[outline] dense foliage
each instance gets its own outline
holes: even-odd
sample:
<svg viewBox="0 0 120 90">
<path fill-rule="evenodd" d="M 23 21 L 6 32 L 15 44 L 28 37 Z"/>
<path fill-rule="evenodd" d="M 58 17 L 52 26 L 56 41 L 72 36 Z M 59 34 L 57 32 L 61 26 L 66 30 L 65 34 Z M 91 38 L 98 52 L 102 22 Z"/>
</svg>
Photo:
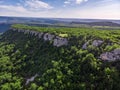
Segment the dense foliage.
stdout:
<svg viewBox="0 0 120 90">
<path fill-rule="evenodd" d="M 10 30 L 4 33 L 0 38 L 0 90 L 25 90 L 23 89 L 32 90 L 119 90 L 120 88 L 120 65 L 119 67 L 120 62 L 119 61 L 113 62 L 107 62 L 99 60 L 99 58 L 100 54 L 106 51 L 110 51 L 116 48 L 119 48 L 120 40 L 120 31 L 118 30 L 111 31 L 105 30 L 92 30 L 92 28 L 46 28 L 34 27 L 23 25 L 13 25 L 12 28 L 28 30 L 34 30 L 42 32 L 46 32 L 53 33 L 57 35 L 66 35 L 69 40 L 69 46 L 55 47 L 48 41 L 44 41 L 43 39 L 39 39 L 38 37 L 33 35 L 25 34 L 24 33 Z M 90 44 L 86 50 L 82 49 L 83 44 L 88 41 L 91 42 L 96 39 L 100 39 L 106 41 L 99 47 L 94 47 Z M 26 80 L 37 74 L 38 75 L 35 79 L 35 80 L 26 85 Z M 107 46 L 108 42 L 113 42 L 112 46 Z"/>
<path fill-rule="evenodd" d="M 53 33 L 57 35 L 64 34 L 68 34 L 69 37 L 73 36 L 77 37 L 84 36 L 85 38 L 89 37 L 87 38 L 91 37 L 93 39 L 97 39 L 95 38 L 100 39 L 98 38 L 105 39 L 109 39 L 113 41 L 118 42 L 120 38 L 119 34 L 120 36 L 120 31 L 118 30 L 97 30 L 94 28 L 89 28 L 85 27 L 81 28 L 71 28 L 59 27 L 61 28 L 57 27 L 56 28 L 54 27 L 55 28 L 48 27 L 44 28 L 46 27 L 37 27 L 33 26 L 35 27 L 31 26 L 18 24 L 14 24 L 16 25 L 12 25 L 12 28 L 19 29 L 28 30 L 32 30 L 40 32 L 46 32 Z"/>
</svg>

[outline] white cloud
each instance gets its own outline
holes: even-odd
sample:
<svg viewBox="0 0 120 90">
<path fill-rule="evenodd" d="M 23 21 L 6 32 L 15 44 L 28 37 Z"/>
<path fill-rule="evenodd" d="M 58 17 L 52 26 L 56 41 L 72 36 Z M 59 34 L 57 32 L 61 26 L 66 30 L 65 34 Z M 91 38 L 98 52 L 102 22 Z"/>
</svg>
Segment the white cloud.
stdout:
<svg viewBox="0 0 120 90">
<path fill-rule="evenodd" d="M 82 18 L 97 19 L 120 19 L 120 11 L 119 13 L 120 8 L 120 4 L 116 2 L 117 3 L 113 3 L 109 4 L 111 3 L 105 3 L 107 4 L 103 3 L 105 4 L 98 6 L 100 7 L 93 8 L 95 7 L 86 8 L 82 9 L 84 8 L 81 9 L 77 8 L 79 9 L 74 9 L 68 10 L 65 12 L 63 12 L 59 15 L 61 15 L 61 17 L 67 18 L 68 16 L 72 18 L 73 17 L 78 18 Z"/>
<path fill-rule="evenodd" d="M 83 2 L 87 2 L 89 0 L 76 0 L 76 4 L 81 4 Z"/>
<path fill-rule="evenodd" d="M 70 1 L 65 1 L 64 4 L 70 4 Z"/>
<path fill-rule="evenodd" d="M 92 18 L 99 18 L 99 19 L 108 18 L 108 19 L 114 18 L 114 19 L 120 19 L 120 12 L 119 11 L 120 10 L 120 4 L 117 2 L 116 3 L 113 3 L 111 2 L 111 5 L 110 2 L 106 2 L 107 3 L 101 4 L 99 6 L 97 5 L 97 6 L 95 6 L 97 4 L 95 3 L 95 5 L 94 4 L 92 5 L 93 7 L 90 7 L 90 8 L 82 8 L 82 9 L 81 8 L 69 8 L 69 9 L 51 9 L 49 10 L 48 8 L 45 8 L 45 7 L 44 8 L 42 7 L 42 10 L 40 10 L 41 9 L 41 6 L 39 6 L 39 8 L 37 8 L 37 10 L 39 9 L 40 11 L 36 11 L 36 8 L 33 7 L 35 10 L 32 9 L 32 10 L 31 10 L 27 8 L 28 6 L 24 6 L 24 5 L 19 4 L 15 6 L 15 5 L 4 5 L 4 4 L 0 4 L 0 16 L 24 16 L 24 17 L 54 17 L 54 18 L 60 18 L 61 17 L 61 18 L 91 18 L 92 19 Z M 74 1 L 74 5 L 76 3 L 76 0 L 69 0 L 71 4 Z M 33 0 L 27 0 L 27 1 L 33 1 Z M 86 0 L 84 0 L 84 3 Z M 24 2 L 25 4 L 27 3 Z M 38 1 L 38 0 L 35 0 Z M 43 6 L 45 6 L 43 5 Z M 110 0 L 109 1 L 110 1 Z M 66 4 L 65 4 L 66 5 Z M 69 4 L 68 4 L 69 5 Z M 50 6 L 50 5 L 49 5 Z M 37 6 L 38 7 L 38 6 Z M 48 7 L 48 6 L 47 6 Z"/>
<path fill-rule="evenodd" d="M 87 2 L 89 0 L 67 0 L 63 3 L 68 4 L 80 4 L 84 2 Z"/>
<path fill-rule="evenodd" d="M 44 15 L 42 16 L 49 15 L 47 14 L 51 12 L 48 12 L 48 10 L 53 8 L 53 7 L 46 3 L 39 0 L 24 0 L 26 1 L 22 0 L 20 1 L 23 3 L 17 3 L 16 5 L 12 5 L 0 4 L 0 13 L 1 11 L 0 15 L 5 16 L 3 15 L 8 16 L 29 16 L 27 15 L 32 16 L 39 16 L 42 15 L 40 16 Z"/>
<path fill-rule="evenodd" d="M 25 6 L 30 9 L 32 10 L 36 10 L 47 9 L 52 9 L 53 7 L 46 3 L 39 0 L 26 0 L 25 2 Z"/>
<path fill-rule="evenodd" d="M 7 5 L 0 5 L 0 10 L 5 11 L 10 11 L 19 12 L 23 12 L 27 11 L 24 7 L 20 6 Z"/>
</svg>

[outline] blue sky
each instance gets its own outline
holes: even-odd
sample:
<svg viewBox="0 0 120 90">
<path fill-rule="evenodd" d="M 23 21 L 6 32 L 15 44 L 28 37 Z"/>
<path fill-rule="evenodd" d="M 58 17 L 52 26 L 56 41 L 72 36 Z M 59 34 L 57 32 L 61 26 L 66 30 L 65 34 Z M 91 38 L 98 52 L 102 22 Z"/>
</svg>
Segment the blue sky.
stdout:
<svg viewBox="0 0 120 90">
<path fill-rule="evenodd" d="M 83 18 L 100 19 L 120 19 L 120 0 L 0 0 L 0 16 L 10 16 L 33 17 L 44 17 L 61 18 Z"/>
</svg>

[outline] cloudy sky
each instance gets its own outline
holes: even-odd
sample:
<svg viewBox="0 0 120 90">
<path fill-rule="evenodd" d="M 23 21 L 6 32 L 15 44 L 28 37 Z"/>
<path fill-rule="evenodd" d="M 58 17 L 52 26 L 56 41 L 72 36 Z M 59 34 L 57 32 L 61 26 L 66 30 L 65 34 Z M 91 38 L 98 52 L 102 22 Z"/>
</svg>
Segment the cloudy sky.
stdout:
<svg viewBox="0 0 120 90">
<path fill-rule="evenodd" d="M 14 16 L 31 17 L 44 17 L 61 18 L 84 18 L 101 19 L 120 19 L 120 0 L 0 0 L 0 16 Z"/>
</svg>

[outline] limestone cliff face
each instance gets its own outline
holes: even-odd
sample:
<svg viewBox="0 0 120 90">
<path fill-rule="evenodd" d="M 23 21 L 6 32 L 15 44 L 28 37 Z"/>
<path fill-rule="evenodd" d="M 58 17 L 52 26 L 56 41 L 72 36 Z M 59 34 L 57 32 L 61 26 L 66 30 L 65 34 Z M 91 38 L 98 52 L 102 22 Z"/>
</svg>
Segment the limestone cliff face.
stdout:
<svg viewBox="0 0 120 90">
<path fill-rule="evenodd" d="M 57 36 L 54 40 L 54 41 L 53 45 L 59 47 L 64 45 L 68 45 L 68 40 L 66 38 L 62 38 Z"/>
<path fill-rule="evenodd" d="M 58 36 L 54 34 L 49 33 L 45 33 L 36 31 L 29 30 L 15 29 L 10 29 L 13 31 L 21 32 L 25 34 L 30 34 L 30 35 L 38 37 L 39 39 L 43 39 L 45 41 L 51 41 L 53 45 L 54 46 L 59 47 L 68 45 L 68 41 L 69 42 L 67 38 L 65 38 Z M 118 49 L 116 49 L 110 52 L 106 52 L 102 53 L 101 54 L 99 57 L 100 59 L 104 61 L 104 60 L 107 61 L 113 61 L 120 60 L 120 48 Z M 82 45 L 82 49 L 85 50 L 83 49 L 87 49 L 88 46 L 91 45 L 95 47 L 97 47 L 101 46 L 104 42 L 103 40 L 93 40 L 91 43 L 88 41 Z"/>
<path fill-rule="evenodd" d="M 45 33 L 43 37 L 43 38 L 46 42 L 48 40 L 49 41 L 54 39 L 55 35 L 49 34 L 50 33 Z"/>
<path fill-rule="evenodd" d="M 23 32 L 24 34 L 28 34 L 36 36 L 38 36 L 38 38 L 43 39 L 45 41 L 52 41 L 53 42 L 53 46 L 59 47 L 62 46 L 68 45 L 68 39 L 67 38 L 63 38 L 55 35 L 54 34 L 46 33 L 35 31 L 29 30 L 15 29 L 11 29 L 12 31 Z"/>
</svg>

